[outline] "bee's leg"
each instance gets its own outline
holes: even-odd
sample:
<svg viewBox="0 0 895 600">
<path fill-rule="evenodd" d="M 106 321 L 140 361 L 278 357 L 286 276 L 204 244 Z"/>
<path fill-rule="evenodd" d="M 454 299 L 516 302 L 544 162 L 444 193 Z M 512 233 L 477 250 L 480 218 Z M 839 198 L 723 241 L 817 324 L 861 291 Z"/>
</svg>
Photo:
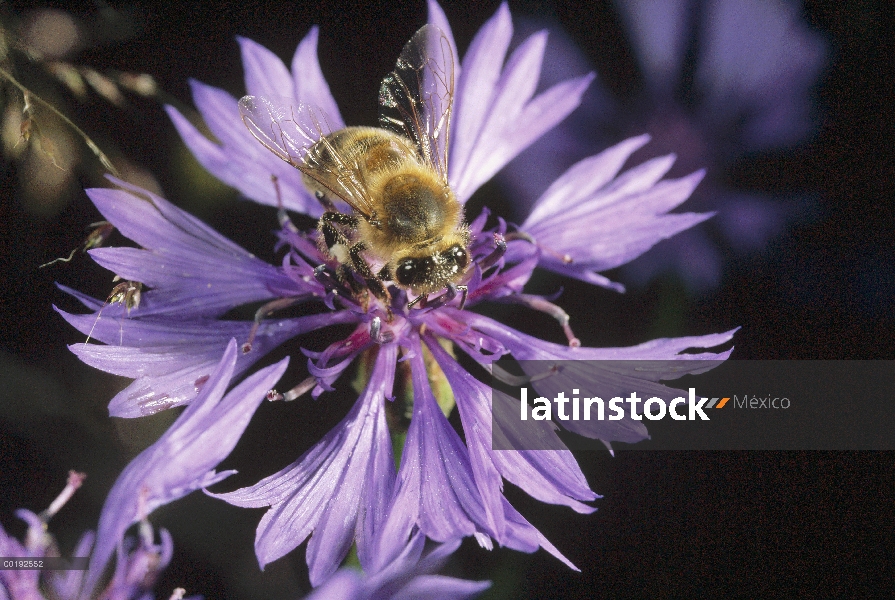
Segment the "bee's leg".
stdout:
<svg viewBox="0 0 895 600">
<path fill-rule="evenodd" d="M 413 308 L 418 302 L 421 308 L 425 308 L 427 305 L 428 294 L 423 294 L 418 296 L 407 304 L 407 308 Z"/>
<path fill-rule="evenodd" d="M 334 257 L 341 263 L 336 273 L 338 280 L 350 289 L 354 297 L 359 298 L 365 311 L 368 303 L 366 297 L 368 290 L 355 278 L 355 272 L 360 272 L 356 260 L 352 257 L 349 265 L 351 242 L 341 227 L 352 229 L 356 228 L 358 224 L 357 217 L 336 212 L 326 212 L 321 218 L 318 224 L 318 228 L 322 236 L 321 250 Z M 364 274 L 360 273 L 363 277 L 368 278 Z"/>
<path fill-rule="evenodd" d="M 445 293 L 435 299 L 431 302 L 424 301 L 420 304 L 420 308 L 427 308 L 436 309 L 452 301 L 456 297 L 458 289 L 453 283 L 447 284 Z"/>
<path fill-rule="evenodd" d="M 457 288 L 461 293 L 462 295 L 459 305 L 459 310 L 463 310 L 468 296 L 468 286 L 464 285 L 457 286 Z"/>
<path fill-rule="evenodd" d="M 382 326 L 380 317 L 376 316 L 371 321 L 369 330 L 371 339 L 377 344 L 385 344 L 394 340 L 394 334 L 390 331 L 384 331 L 380 328 Z"/>
<path fill-rule="evenodd" d="M 314 276 L 317 281 L 323 285 L 327 295 L 323 299 L 324 303 L 331 309 L 335 309 L 334 302 L 335 298 L 341 297 L 347 299 L 356 297 L 352 290 L 348 289 L 340 277 L 334 276 L 325 264 L 320 264 L 314 270 Z"/>
<path fill-rule="evenodd" d="M 327 223 L 337 223 L 352 228 L 357 228 L 358 220 L 354 215 L 347 214 L 335 211 L 328 211 L 322 215 L 321 220 Z"/>
<path fill-rule="evenodd" d="M 458 286 L 450 283 L 447 284 L 445 293 L 440 296 L 430 303 L 424 304 L 425 307 L 434 309 L 450 303 L 457 296 L 458 292 L 462 294 L 459 309 L 463 310 L 468 294 L 468 287 L 464 285 Z"/>
<path fill-rule="evenodd" d="M 349 250 L 349 255 L 354 268 L 365 280 L 370 291 L 386 305 L 390 309 L 391 297 L 381 280 L 377 278 L 368 264 L 361 254 L 367 248 L 365 242 L 356 242 Z"/>
<path fill-rule="evenodd" d="M 366 290 L 355 276 L 353 268 L 349 265 L 345 264 L 341 264 L 338 269 L 337 274 L 338 279 L 350 288 L 352 294 L 356 297 L 360 297 L 365 294 Z"/>
<path fill-rule="evenodd" d="M 504 255 L 507 249 L 507 244 L 502 234 L 494 233 L 495 250 L 477 262 L 482 272 L 483 272 L 498 262 Z"/>
<path fill-rule="evenodd" d="M 331 213 L 339 213 L 336 207 L 329 198 L 328 199 L 323 191 L 318 189 L 319 190 L 314 190 L 313 195 L 323 207 L 326 212 Z"/>
<path fill-rule="evenodd" d="M 340 226 L 352 228 L 357 226 L 357 220 L 354 216 L 336 212 L 326 212 L 318 222 L 318 229 L 322 238 L 318 241 L 321 251 L 335 258 L 341 262 L 336 272 L 336 277 L 344 291 L 344 287 L 350 288 L 351 295 L 358 297 L 363 295 L 364 290 L 354 276 L 350 266 L 346 263 L 348 258 L 343 254 L 338 257 L 337 247 L 350 248 L 351 242 Z"/>
<path fill-rule="evenodd" d="M 392 274 L 388 264 L 387 264 L 382 267 L 377 275 L 377 277 L 381 286 L 383 281 L 384 282 L 392 280 Z M 387 308 L 387 319 L 389 323 L 391 322 L 393 317 L 390 304 L 390 293 L 389 296 L 389 300 Z"/>
<path fill-rule="evenodd" d="M 358 221 L 355 216 L 337 212 L 325 212 L 322 216 L 318 223 L 318 229 L 322 235 L 323 243 L 325 246 L 324 250 L 328 253 L 337 245 L 344 245 L 346 248 L 350 246 L 350 241 L 339 227 L 342 226 L 352 229 L 356 229 L 358 225 Z"/>
</svg>

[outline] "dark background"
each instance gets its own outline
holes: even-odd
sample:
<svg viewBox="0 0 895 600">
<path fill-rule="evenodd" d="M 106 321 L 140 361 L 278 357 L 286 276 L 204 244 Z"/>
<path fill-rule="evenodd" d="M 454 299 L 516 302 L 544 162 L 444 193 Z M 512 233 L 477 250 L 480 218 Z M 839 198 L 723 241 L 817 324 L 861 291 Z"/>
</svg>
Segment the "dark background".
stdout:
<svg viewBox="0 0 895 600">
<path fill-rule="evenodd" d="M 528 555 L 499 550 L 489 553 L 467 541 L 446 571 L 467 578 L 495 580 L 490 597 L 714 596 L 887 597 L 892 578 L 894 475 L 892 452 L 804 452 L 661 452 L 581 453 L 578 459 L 593 489 L 605 496 L 591 517 L 540 504 L 511 488 L 506 495 L 582 572 L 572 572 L 544 552 Z M 548 289 L 566 285 L 561 300 L 585 345 L 629 345 L 662 336 L 703 334 L 739 327 L 734 359 L 895 359 L 895 224 L 893 204 L 892 120 L 893 31 L 887 2 L 808 2 L 803 16 L 831 44 L 830 63 L 815 94 L 821 124 L 814 139 L 794 149 L 745 157 L 729 182 L 753 191 L 808 193 L 818 203 L 815 218 L 791 226 L 759 253 L 729 259 L 720 289 L 694 298 L 671 275 L 623 295 L 547 277 L 532 283 Z M 110 276 L 81 255 L 68 265 L 38 270 L 38 265 L 72 250 L 98 216 L 81 189 L 101 183 L 100 171 L 86 154 L 53 214 L 36 214 L 22 194 L 20 162 L 3 162 L 0 185 L 2 269 L 2 397 L 0 409 L 0 523 L 18 537 L 25 528 L 11 513 L 19 506 L 42 511 L 62 487 L 68 468 L 89 473 L 85 486 L 50 525 L 66 552 L 82 531 L 95 526 L 104 495 L 127 461 L 159 435 L 174 415 L 160 415 L 137 423 L 107 418 L 104 405 L 126 382 L 84 367 L 64 346 L 84 340 L 50 306 L 77 307 L 54 287 L 55 280 L 103 298 L 111 288 Z M 189 106 L 188 76 L 242 94 L 242 73 L 234 34 L 253 38 L 287 60 L 310 25 L 319 23 L 321 64 L 347 123 L 375 123 L 377 83 L 392 67 L 403 44 L 426 19 L 422 1 L 354 6 L 354 2 L 221 3 L 161 8 L 150 3 L 112 4 L 131 29 L 122 41 L 102 36 L 67 60 L 99 69 L 144 72 L 153 75 L 170 98 Z M 124 108 L 95 97 L 80 102 L 22 61 L 17 72 L 25 83 L 51 98 L 111 154 L 124 157 L 154 174 L 168 198 L 198 215 L 258 255 L 270 259 L 274 211 L 247 203 L 197 173 L 157 100 L 128 95 Z M 303 546 L 259 575 L 251 547 L 260 511 L 239 510 L 196 494 L 154 513 L 151 521 L 173 532 L 177 554 L 156 589 L 161 598 L 177 585 L 210 598 L 293 598 L 308 588 Z M 249 484 L 291 462 L 344 414 L 352 395 L 343 382 L 342 393 L 318 404 L 263 405 L 226 467 L 238 466 L 240 473 L 226 488 Z M 555 17 L 590 56 L 606 86 L 622 99 L 638 87 L 637 69 L 611 5 L 595 2 L 511 3 L 512 12 Z M 444 4 L 461 53 L 497 3 Z M 86 23 L 97 23 L 98 4 L 44 3 L 71 11 Z M 532 318 L 529 332 L 561 342 L 554 321 Z M 499 184 L 487 184 L 473 202 L 501 205 Z M 4 18 L 26 15 L 33 4 L 10 3 Z"/>
</svg>

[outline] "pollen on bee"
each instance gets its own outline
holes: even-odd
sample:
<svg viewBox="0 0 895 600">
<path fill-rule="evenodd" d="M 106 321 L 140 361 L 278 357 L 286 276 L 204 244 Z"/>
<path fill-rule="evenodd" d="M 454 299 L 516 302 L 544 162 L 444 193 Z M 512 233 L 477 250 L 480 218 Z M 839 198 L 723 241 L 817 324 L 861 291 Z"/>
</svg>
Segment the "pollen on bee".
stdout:
<svg viewBox="0 0 895 600">
<path fill-rule="evenodd" d="M 341 264 L 347 264 L 351 259 L 349 254 L 348 249 L 345 245 L 341 244 L 334 244 L 329 250 L 330 254 Z"/>
</svg>

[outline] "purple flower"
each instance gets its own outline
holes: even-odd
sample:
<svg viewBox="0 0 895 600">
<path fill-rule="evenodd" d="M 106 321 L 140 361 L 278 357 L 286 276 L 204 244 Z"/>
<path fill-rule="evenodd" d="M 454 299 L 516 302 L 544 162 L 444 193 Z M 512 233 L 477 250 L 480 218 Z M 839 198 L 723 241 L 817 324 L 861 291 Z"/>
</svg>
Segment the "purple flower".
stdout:
<svg viewBox="0 0 895 600">
<path fill-rule="evenodd" d="M 636 137 L 574 166 L 545 194 L 521 229 L 511 228 L 501 219 L 489 228 L 487 210 L 469 223 L 466 310 L 451 289 L 415 307 L 404 290 L 391 285 L 389 300 L 319 250 L 316 231 L 299 231 L 283 209 L 277 246 L 285 251 L 281 265 L 266 265 L 162 199 L 117 182 L 123 189 L 89 191 L 99 211 L 142 248 L 92 250 L 93 257 L 122 277 L 151 287 L 140 306 L 107 306 L 73 292 L 94 314 L 62 316 L 107 346 L 80 344 L 71 347 L 86 363 L 136 380 L 112 402 L 113 415 L 136 416 L 187 403 L 190 407 L 158 444 L 128 467 L 114 490 L 99 530 L 121 532 L 140 514 L 136 499 L 151 507 L 218 480 L 209 453 L 183 457 L 182 435 L 205 435 L 194 429 L 214 386 L 218 398 L 232 375 L 246 371 L 276 345 L 331 325 L 353 325 L 349 336 L 325 346 L 320 335 L 305 337 L 308 377 L 289 390 L 269 396 L 291 400 L 310 390 L 315 399 L 333 387 L 347 367 L 360 361 L 369 377 L 359 399 L 341 422 L 292 464 L 247 488 L 214 495 L 240 507 L 269 507 L 258 527 L 254 548 L 262 567 L 308 540 L 307 557 L 312 585 L 321 585 L 334 574 L 353 543 L 369 579 L 406 551 L 416 554 L 424 536 L 447 544 L 471 535 L 486 549 L 496 544 L 530 553 L 541 547 L 575 567 L 503 497 L 504 478 L 538 499 L 588 513 L 595 498 L 573 457 L 547 423 L 492 432 L 489 389 L 458 363 L 457 351 L 481 365 L 480 376 L 500 357 L 564 359 L 638 358 L 677 361 L 676 369 L 629 376 L 665 393 L 658 381 L 705 369 L 682 350 L 726 344 L 733 333 L 652 342 L 629 348 L 582 348 L 571 330 L 568 315 L 547 299 L 522 292 L 536 265 L 601 285 L 614 285 L 596 272 L 630 261 L 660 240 L 702 220 L 708 215 L 666 214 L 687 197 L 703 174 L 661 181 L 672 160 L 660 158 L 618 175 L 624 161 L 647 140 Z M 564 80 L 535 96 L 546 37 L 534 33 L 506 58 L 513 28 L 508 8 L 503 4 L 475 37 L 455 74 L 449 181 L 460 202 L 575 108 L 592 76 Z M 257 202 L 278 205 L 275 174 L 284 208 L 318 217 L 322 208 L 305 187 L 300 173 L 263 148 L 242 125 L 236 99 L 219 90 L 194 82 L 194 100 L 218 142 L 206 139 L 173 108 L 167 109 L 184 140 L 207 169 Z M 324 108 L 334 129 L 344 125 L 315 58 L 317 30 L 312 30 L 298 46 L 291 74 L 274 54 L 247 40 L 240 40 L 249 94 L 289 97 Z M 474 312 L 484 302 L 512 303 L 557 317 L 570 346 L 546 343 Z M 404 410 L 392 393 L 400 370 L 403 386 L 413 398 L 398 470 L 394 467 L 393 439 L 386 413 Z M 647 437 L 641 423 L 594 423 L 578 432 L 603 441 L 636 441 Z M 553 441 L 550 452 L 493 451 L 492 433 L 508 437 L 534 435 Z M 257 399 L 244 386 L 260 391 L 274 380 L 269 369 L 249 378 L 225 399 L 216 414 L 236 409 L 223 404 Z M 253 322 L 221 319 L 232 307 L 266 301 Z M 277 309 L 299 303 L 317 312 L 297 319 L 266 319 Z M 429 3 L 430 22 L 438 26 L 457 56 L 449 25 L 435 1 Z M 464 437 L 452 428 L 444 414 L 458 406 Z M 245 424 L 226 427 L 227 452 Z M 154 469 L 160 459 L 180 467 L 175 473 Z M 222 353 L 228 372 L 211 371 Z M 699 356 L 725 359 L 726 351 Z M 229 338 L 242 342 L 238 353 Z M 336 581 L 352 579 L 342 571 Z"/>
<path fill-rule="evenodd" d="M 380 569 L 361 573 L 350 568 L 341 568 L 305 599 L 308 600 L 322 600 L 330 598 L 338 598 L 348 600 L 369 600 L 391 598 L 443 598 L 449 600 L 461 600 L 475 597 L 490 586 L 490 581 L 470 581 L 433 574 L 460 545 L 460 540 L 454 540 L 440 545 L 423 555 L 425 537 L 417 532 L 393 559 L 385 562 Z"/>
<path fill-rule="evenodd" d="M 39 558 L 45 556 L 48 549 L 49 544 L 41 541 L 47 537 L 44 527 L 44 521 L 37 515 L 25 509 L 21 509 L 15 514 L 29 525 L 25 544 L 9 535 L 0 524 L 0 551 L 4 557 Z M 0 598 L 44 599 L 40 591 L 39 570 L 1 570 L 0 575 Z"/>
<path fill-rule="evenodd" d="M 147 598 L 157 578 L 170 562 L 173 555 L 173 541 L 168 531 L 163 529 L 159 531 L 161 540 L 159 544 L 155 543 L 153 530 L 147 521 L 141 521 L 138 541 L 129 536 L 119 540 L 116 546 L 116 560 L 115 567 L 111 580 L 101 589 L 100 598 L 111 600 L 126 600 L 134 598 Z M 94 597 L 85 587 L 80 598 L 84 599 Z M 93 571 L 87 573 L 88 581 Z"/>
<path fill-rule="evenodd" d="M 758 251 L 783 229 L 786 221 L 809 213 L 810 202 L 804 197 L 777 197 L 731 188 L 723 179 L 734 163 L 751 154 L 788 148 L 807 139 L 817 127 L 810 93 L 826 63 L 828 51 L 824 40 L 801 20 L 798 0 L 710 0 L 655 2 L 647 0 L 618 0 L 615 5 L 643 79 L 631 97 L 615 98 L 608 90 L 596 85 L 585 96 L 581 110 L 512 163 L 501 175 L 501 181 L 519 200 L 519 207 L 530 207 L 568 164 L 594 149 L 646 131 L 654 142 L 637 157 L 672 152 L 679 159 L 673 170 L 679 174 L 705 166 L 709 175 L 685 206 L 691 210 L 716 212 L 716 216 L 705 226 L 689 230 L 623 268 L 627 278 L 640 285 L 661 272 L 672 270 L 680 274 L 692 291 L 704 292 L 720 284 L 724 251 L 743 253 Z M 591 69 L 582 53 L 557 26 L 529 19 L 522 28 L 529 31 L 550 25 L 551 37 L 546 54 L 544 72 L 548 83 Z M 707 235 L 707 229 L 724 242 L 722 248 Z"/>
<path fill-rule="evenodd" d="M 288 358 L 255 373 L 224 396 L 235 371 L 237 352 L 236 341 L 230 340 L 220 361 L 190 405 L 158 440 L 139 455 L 128 465 L 113 485 L 100 515 L 96 546 L 93 551 L 83 593 L 88 596 L 95 588 L 110 558 L 130 525 L 143 520 L 155 509 L 183 497 L 193 491 L 212 485 L 231 475 L 233 471 L 215 472 L 213 468 L 226 457 L 236 445 L 255 410 L 286 369 Z"/>
<path fill-rule="evenodd" d="M 622 166 L 633 152 L 648 142 L 648 135 L 629 139 L 597 155 L 580 161 L 559 177 L 534 204 L 531 212 L 522 225 L 522 229 L 551 251 L 542 254 L 540 266 L 595 284 L 623 291 L 623 287 L 596 273 L 622 265 L 642 254 L 658 241 L 672 236 L 709 218 L 711 214 L 666 214 L 688 198 L 705 173 L 700 171 L 676 180 L 660 180 L 672 166 L 675 158 L 668 156 L 646 162 L 616 177 Z M 589 244 L 581 244 L 582 239 L 588 240 Z"/>
<path fill-rule="evenodd" d="M 173 544 L 170 534 L 164 529 L 160 530 L 161 544 L 155 544 L 153 531 L 148 522 L 142 521 L 140 527 L 139 543 L 135 544 L 132 538 L 116 537 L 107 541 L 117 548 L 117 560 L 115 570 L 109 582 L 95 595 L 91 589 L 81 589 L 92 572 L 80 570 L 15 570 L 7 569 L 0 571 L 0 598 L 15 600 L 43 600 L 47 597 L 59 600 L 73 600 L 99 597 L 105 600 L 150 600 L 154 597 L 151 592 L 157 577 L 169 564 L 173 553 Z M 5 557 L 36 558 L 59 557 L 60 553 L 48 528 L 48 521 L 68 500 L 84 479 L 84 474 L 71 472 L 66 488 L 48 509 L 39 514 L 23 509 L 15 512 L 28 526 L 24 544 L 7 535 L 0 525 L 0 554 Z M 85 558 L 90 556 L 96 536 L 93 532 L 87 532 L 80 538 L 72 557 Z M 101 541 L 99 546 L 106 545 Z"/>
<path fill-rule="evenodd" d="M 308 547 L 308 562 L 312 584 L 319 584 L 329 576 L 357 538 L 359 557 L 366 563 L 369 543 L 375 527 L 381 520 L 392 492 L 395 475 L 391 444 L 385 418 L 385 399 L 391 396 L 397 353 L 396 345 L 386 345 L 380 350 L 366 389 L 348 415 L 316 445 L 291 465 L 250 487 L 217 496 L 237 506 L 254 507 L 271 506 L 258 527 L 255 546 L 259 561 L 262 566 L 286 554 L 315 531 Z"/>
</svg>

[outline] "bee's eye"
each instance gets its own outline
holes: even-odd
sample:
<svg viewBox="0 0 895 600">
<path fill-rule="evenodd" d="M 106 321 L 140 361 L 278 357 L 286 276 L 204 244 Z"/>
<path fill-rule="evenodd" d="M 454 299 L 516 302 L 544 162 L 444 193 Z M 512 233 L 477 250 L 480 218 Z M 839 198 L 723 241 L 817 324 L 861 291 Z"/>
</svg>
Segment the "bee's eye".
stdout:
<svg viewBox="0 0 895 600">
<path fill-rule="evenodd" d="M 395 269 L 395 279 L 400 285 L 409 286 L 413 283 L 418 273 L 418 268 L 417 261 L 413 259 L 405 259 L 400 262 Z"/>
<path fill-rule="evenodd" d="M 395 281 L 400 285 L 408 287 L 419 284 L 426 281 L 432 274 L 435 267 L 435 262 L 432 257 L 423 257 L 421 258 L 406 258 L 399 262 L 395 270 Z"/>
<path fill-rule="evenodd" d="M 457 264 L 460 270 L 465 269 L 469 263 L 469 259 L 467 251 L 459 245 L 454 245 L 445 252 L 445 256 Z"/>
</svg>

